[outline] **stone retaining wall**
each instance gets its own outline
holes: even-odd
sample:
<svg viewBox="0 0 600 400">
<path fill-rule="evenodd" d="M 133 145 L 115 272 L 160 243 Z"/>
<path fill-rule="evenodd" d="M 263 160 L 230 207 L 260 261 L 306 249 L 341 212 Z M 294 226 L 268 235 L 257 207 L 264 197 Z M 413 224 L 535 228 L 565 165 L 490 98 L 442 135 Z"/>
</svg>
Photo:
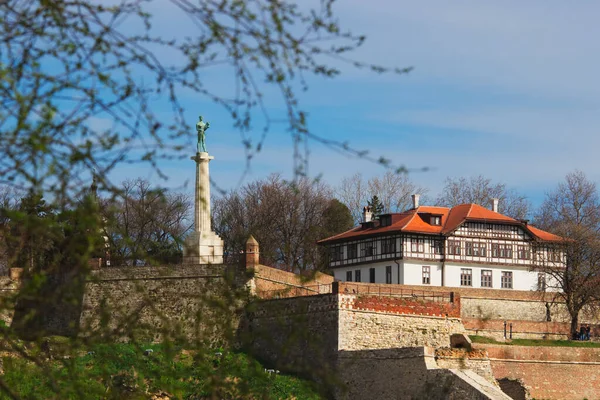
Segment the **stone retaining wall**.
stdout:
<svg viewBox="0 0 600 400">
<path fill-rule="evenodd" d="M 419 302 L 419 307 L 417 315 L 412 314 L 413 307 L 389 307 L 390 302 L 395 305 L 394 299 L 383 296 L 379 298 L 380 306 L 377 305 L 377 297 L 367 296 L 368 301 L 363 300 L 363 296 L 340 294 L 339 327 L 340 334 L 339 345 L 339 350 L 354 350 L 377 349 L 418 346 L 449 347 L 451 334 L 466 332 L 459 318 L 435 316 L 439 311 L 440 304 L 435 302 Z"/>
<path fill-rule="evenodd" d="M 312 296 L 255 301 L 249 304 L 240 327 L 240 342 L 244 348 L 268 366 L 284 371 L 291 372 L 317 380 L 332 391 L 337 385 L 334 369 L 337 357 L 338 329 L 338 302 L 337 295 L 325 294 Z"/>
<path fill-rule="evenodd" d="M 209 342 L 230 340 L 237 324 L 236 307 L 240 307 L 241 300 L 236 293 L 240 285 L 235 280 L 226 278 L 228 274 L 224 265 L 176 265 L 178 266 L 108 268 L 92 271 L 85 285 L 80 322 L 80 334 L 88 336 L 101 334 L 120 339 L 159 340 L 166 336 L 175 339 L 191 339 Z"/>
<path fill-rule="evenodd" d="M 312 276 L 307 277 L 263 265 L 254 265 L 251 269 L 254 275 L 250 285 L 251 292 L 261 298 L 276 298 L 306 296 L 327 293 L 331 293 L 331 285 L 334 280 L 333 276 L 317 272 Z"/>
<path fill-rule="evenodd" d="M 460 371 L 440 368 L 434 358 L 434 352 L 432 348 L 424 347 L 412 347 L 376 350 L 350 351 L 340 351 L 338 359 L 338 368 L 341 380 L 344 385 L 338 392 L 336 398 L 343 399 L 444 399 L 478 400 L 489 399 L 508 400 L 509 398 L 501 392 L 499 388 L 470 371 Z"/>
<path fill-rule="evenodd" d="M 19 282 L 6 276 L 0 276 L 0 320 L 9 327 L 12 322 L 14 314 L 15 297 L 18 292 L 19 288 Z"/>
</svg>

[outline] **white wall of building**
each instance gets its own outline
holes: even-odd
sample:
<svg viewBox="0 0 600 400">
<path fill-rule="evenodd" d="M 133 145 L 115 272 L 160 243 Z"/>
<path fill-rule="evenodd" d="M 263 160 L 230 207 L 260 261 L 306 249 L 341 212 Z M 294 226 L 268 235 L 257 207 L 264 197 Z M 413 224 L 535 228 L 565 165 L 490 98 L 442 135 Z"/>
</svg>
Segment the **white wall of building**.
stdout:
<svg viewBox="0 0 600 400">
<path fill-rule="evenodd" d="M 355 270 L 361 270 L 361 282 L 366 283 L 370 283 L 370 268 L 375 268 L 375 283 L 386 284 L 386 267 L 390 266 L 392 274 L 392 284 L 404 283 L 398 280 L 398 265 L 392 260 L 388 261 L 382 261 L 369 264 L 355 265 L 353 266 L 334 268 L 334 276 L 336 280 L 347 281 L 346 277 L 348 271 L 352 271 L 352 281 L 356 281 L 355 276 Z M 402 271 L 400 271 L 400 277 L 402 280 Z M 402 262 L 399 262 L 401 270 Z"/>
<path fill-rule="evenodd" d="M 437 262 L 419 261 L 412 260 L 414 261 L 403 261 L 404 284 L 411 285 L 423 285 L 423 267 L 428 265 L 430 273 L 430 284 L 425 286 L 442 286 L 441 275 L 441 263 Z"/>
<path fill-rule="evenodd" d="M 470 269 L 472 273 L 472 288 L 482 288 L 481 283 L 481 270 L 492 270 L 492 289 L 501 289 L 501 281 L 502 271 L 508 271 L 512 272 L 513 278 L 513 290 L 538 290 L 538 272 L 534 271 L 530 271 L 526 268 L 522 268 L 514 266 L 480 265 L 450 263 L 446 263 L 445 286 L 454 287 L 461 287 L 461 269 Z"/>
<path fill-rule="evenodd" d="M 479 265 L 451 263 L 446 263 L 444 268 L 440 262 L 433 262 L 413 260 L 400 261 L 398 266 L 394 261 L 389 261 L 338 268 L 334 270 L 335 280 L 346 281 L 348 271 L 352 271 L 352 281 L 356 281 L 356 271 L 361 270 L 361 282 L 370 283 L 370 269 L 375 268 L 375 283 L 386 284 L 386 267 L 390 265 L 392 274 L 392 284 L 398 284 L 432 286 L 442 286 L 442 281 L 446 287 L 461 287 L 461 269 L 471 269 L 472 288 L 481 288 L 481 270 L 492 270 L 492 289 L 501 289 L 501 279 L 503 271 L 510 271 L 513 275 L 513 285 L 512 290 L 538 290 L 538 272 L 515 266 Z M 423 284 L 423 266 L 428 266 L 430 273 L 430 285 Z M 552 284 L 548 275 L 548 286 Z"/>
</svg>

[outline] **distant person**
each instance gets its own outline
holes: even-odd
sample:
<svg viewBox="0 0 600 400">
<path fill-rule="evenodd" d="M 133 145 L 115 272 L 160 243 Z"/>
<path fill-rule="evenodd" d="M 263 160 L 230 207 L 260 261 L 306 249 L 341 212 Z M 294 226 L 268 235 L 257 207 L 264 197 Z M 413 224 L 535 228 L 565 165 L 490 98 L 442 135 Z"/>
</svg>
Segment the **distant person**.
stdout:
<svg viewBox="0 0 600 400">
<path fill-rule="evenodd" d="M 591 340 L 591 328 L 589 324 L 586 327 L 586 340 Z"/>
<path fill-rule="evenodd" d="M 585 340 L 586 330 L 585 326 L 582 324 L 580 328 L 579 335 L 579 340 Z"/>
</svg>

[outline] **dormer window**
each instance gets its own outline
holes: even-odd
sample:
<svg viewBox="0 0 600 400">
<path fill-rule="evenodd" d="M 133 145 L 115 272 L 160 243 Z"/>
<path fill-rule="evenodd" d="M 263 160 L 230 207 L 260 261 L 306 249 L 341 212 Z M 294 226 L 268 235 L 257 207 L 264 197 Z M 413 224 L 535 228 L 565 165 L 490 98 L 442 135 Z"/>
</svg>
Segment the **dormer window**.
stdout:
<svg viewBox="0 0 600 400">
<path fill-rule="evenodd" d="M 386 215 L 381 215 L 379 218 L 381 227 L 390 226 L 392 223 L 392 216 L 388 214 Z"/>
<path fill-rule="evenodd" d="M 440 226 L 441 224 L 441 216 L 437 215 L 432 215 L 430 218 L 430 224 L 433 225 Z"/>
</svg>

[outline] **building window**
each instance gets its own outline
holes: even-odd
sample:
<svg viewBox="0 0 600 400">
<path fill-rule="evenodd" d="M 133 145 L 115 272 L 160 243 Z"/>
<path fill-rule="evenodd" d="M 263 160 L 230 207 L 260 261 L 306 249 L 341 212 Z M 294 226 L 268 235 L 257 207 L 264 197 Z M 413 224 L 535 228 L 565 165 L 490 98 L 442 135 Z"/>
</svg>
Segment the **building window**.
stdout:
<svg viewBox="0 0 600 400">
<path fill-rule="evenodd" d="M 331 247 L 331 260 L 332 262 L 336 262 L 342 260 L 342 247 L 338 245 L 339 246 L 335 246 Z"/>
<path fill-rule="evenodd" d="M 544 273 L 538 273 L 538 290 L 541 291 L 546 291 L 547 287 L 546 278 L 546 274 Z"/>
<path fill-rule="evenodd" d="M 562 253 L 560 250 L 554 249 L 548 249 L 548 258 L 550 262 L 561 262 L 562 260 Z"/>
<path fill-rule="evenodd" d="M 443 254 L 443 242 L 440 240 L 434 240 L 433 243 L 433 248 L 434 254 Z"/>
<path fill-rule="evenodd" d="M 375 245 L 373 241 L 367 241 L 362 243 L 361 244 L 361 248 L 362 256 L 365 257 L 371 257 L 375 255 Z"/>
<path fill-rule="evenodd" d="M 422 239 L 412 239 L 411 242 L 411 252 L 422 253 L 424 252 L 424 240 Z"/>
<path fill-rule="evenodd" d="M 513 273 L 509 271 L 502 271 L 501 274 L 501 288 L 508 289 L 512 289 L 513 287 Z"/>
<path fill-rule="evenodd" d="M 425 284 L 430 284 L 430 266 L 422 266 L 422 283 Z"/>
<path fill-rule="evenodd" d="M 479 254 L 477 254 L 481 257 L 485 257 L 486 255 L 487 244 L 484 242 L 479 242 L 479 244 L 478 248 Z"/>
<path fill-rule="evenodd" d="M 440 226 L 441 224 L 441 217 L 439 216 L 431 216 L 430 220 L 430 224 L 433 225 Z"/>
<path fill-rule="evenodd" d="M 473 247 L 474 243 L 472 242 L 467 241 L 465 244 L 465 254 L 468 256 L 473 256 Z"/>
<path fill-rule="evenodd" d="M 358 256 L 358 245 L 355 243 L 351 244 L 349 244 L 347 248 L 348 254 L 348 259 L 356 259 Z"/>
<path fill-rule="evenodd" d="M 346 281 L 348 282 L 352 282 L 352 271 L 347 271 L 346 274 Z"/>
<path fill-rule="evenodd" d="M 448 254 L 453 255 L 460 255 L 461 253 L 461 246 L 460 241 L 452 240 L 450 241 L 448 241 Z"/>
<path fill-rule="evenodd" d="M 466 242 L 465 245 L 465 253 L 467 256 L 484 257 L 486 256 L 486 243 L 482 242 Z"/>
<path fill-rule="evenodd" d="M 492 282 L 492 270 L 482 270 L 481 273 L 481 287 L 491 288 L 493 287 Z"/>
<path fill-rule="evenodd" d="M 510 244 L 500 244 L 494 243 L 496 244 L 492 244 L 492 257 L 499 258 L 512 258 L 512 245 Z"/>
<path fill-rule="evenodd" d="M 375 268 L 370 268 L 369 273 L 369 282 L 371 283 L 375 283 Z"/>
<path fill-rule="evenodd" d="M 396 251 L 396 242 L 395 238 L 384 238 L 381 243 L 382 250 L 382 254 L 388 254 L 395 253 Z"/>
<path fill-rule="evenodd" d="M 525 260 L 531 259 L 530 258 L 530 251 L 528 246 L 518 246 L 517 249 L 517 255 L 518 259 Z"/>
<path fill-rule="evenodd" d="M 390 266 L 386 266 L 386 284 L 391 284 L 392 282 L 392 267 Z"/>
<path fill-rule="evenodd" d="M 472 270 L 470 269 L 461 268 L 461 286 L 472 286 Z"/>
<path fill-rule="evenodd" d="M 361 282 L 361 270 L 355 270 L 355 282 Z"/>
<path fill-rule="evenodd" d="M 392 218 L 391 215 L 383 215 L 379 217 L 380 222 L 380 226 L 384 227 L 386 226 L 390 226 L 392 222 Z"/>
</svg>

